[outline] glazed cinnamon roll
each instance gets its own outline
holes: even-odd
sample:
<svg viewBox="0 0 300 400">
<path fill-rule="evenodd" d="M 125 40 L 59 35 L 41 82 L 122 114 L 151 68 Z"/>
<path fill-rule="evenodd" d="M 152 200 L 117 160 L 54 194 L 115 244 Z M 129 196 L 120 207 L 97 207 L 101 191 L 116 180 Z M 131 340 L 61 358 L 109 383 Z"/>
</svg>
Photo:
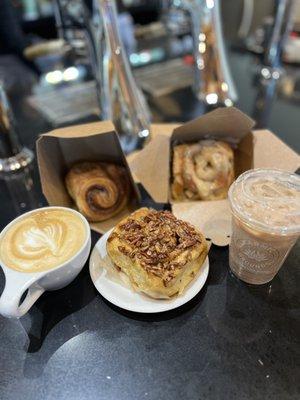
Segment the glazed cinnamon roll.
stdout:
<svg viewBox="0 0 300 400">
<path fill-rule="evenodd" d="M 234 157 L 232 148 L 225 142 L 209 140 L 204 140 L 197 143 L 180 145 L 174 147 L 173 152 L 173 180 L 171 189 L 173 199 L 182 201 L 185 200 L 217 200 L 226 198 L 229 187 L 234 179 Z"/>
<path fill-rule="evenodd" d="M 123 209 L 127 203 L 129 198 L 130 186 L 129 180 L 125 168 L 111 163 L 89 162 L 81 162 L 72 167 L 66 176 L 65 181 L 68 192 L 74 201 L 78 209 L 89 221 L 98 222 L 108 219 L 115 215 Z"/>
</svg>

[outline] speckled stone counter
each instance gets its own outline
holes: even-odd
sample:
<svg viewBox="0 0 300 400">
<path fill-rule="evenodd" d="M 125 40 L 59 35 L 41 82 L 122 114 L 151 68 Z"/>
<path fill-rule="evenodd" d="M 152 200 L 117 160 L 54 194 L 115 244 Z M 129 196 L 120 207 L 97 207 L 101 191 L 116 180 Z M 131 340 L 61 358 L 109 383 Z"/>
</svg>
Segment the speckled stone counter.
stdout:
<svg viewBox="0 0 300 400">
<path fill-rule="evenodd" d="M 47 292 L 40 298 L 27 315 L 19 320 L 11 320 L 0 317 L 0 400 L 7 400 L 141 400 L 228 400 L 267 400 L 295 400 L 300 398 L 300 298 L 299 294 L 300 276 L 300 244 L 298 243 L 289 256 L 280 272 L 271 284 L 255 287 L 244 284 L 231 275 L 228 268 L 228 247 L 212 247 L 210 253 L 210 270 L 208 279 L 203 289 L 191 302 L 176 310 L 158 315 L 144 315 L 125 312 L 109 304 L 98 294 L 91 281 L 87 265 L 75 281 L 65 288 L 55 292 Z M 32 148 L 37 134 L 49 128 L 18 98 L 17 111 L 24 142 Z M 5 185 L 0 181 L 0 229 L 14 216 L 14 211 Z M 44 204 L 35 168 L 35 188 L 40 200 L 40 204 Z M 297 139 L 292 133 L 288 140 L 296 149 L 299 144 Z M 4 276 L 0 271 L 0 294 L 4 285 Z M 93 244 L 100 237 L 93 233 Z M 240 81 L 245 84 L 241 70 Z"/>
</svg>

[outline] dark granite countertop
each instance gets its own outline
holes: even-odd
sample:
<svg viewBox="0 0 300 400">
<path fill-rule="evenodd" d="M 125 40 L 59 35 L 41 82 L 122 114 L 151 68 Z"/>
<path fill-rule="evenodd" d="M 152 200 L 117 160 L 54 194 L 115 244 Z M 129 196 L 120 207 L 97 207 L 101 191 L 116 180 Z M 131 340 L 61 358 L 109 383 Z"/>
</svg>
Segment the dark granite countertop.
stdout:
<svg viewBox="0 0 300 400">
<path fill-rule="evenodd" d="M 228 248 L 212 246 L 210 253 L 210 270 L 208 280 L 201 292 L 189 303 L 176 310 L 156 315 L 145 315 L 126 312 L 110 304 L 99 295 L 90 279 L 87 265 L 76 279 L 67 287 L 58 291 L 45 293 L 25 316 L 18 320 L 6 319 L 0 316 L 0 400 L 34 399 L 111 400 L 127 399 L 168 400 L 268 399 L 277 400 L 300 399 L 300 299 L 299 295 L 300 273 L 300 246 L 299 241 L 290 254 L 280 272 L 270 284 L 256 287 L 244 284 L 231 275 L 228 268 Z M 299 107 L 277 99 L 274 104 L 269 126 L 293 147 L 299 149 L 298 126 L 296 122 L 299 114 Z M 33 148 L 38 133 L 48 130 L 49 126 L 27 106 L 22 96 L 16 96 L 14 103 L 23 141 Z M 235 78 L 241 95 L 240 108 L 250 114 L 256 88 L 251 85 L 249 61 L 253 56 L 233 54 L 231 60 Z M 15 213 L 5 184 L 0 181 L 0 229 L 13 218 Z M 35 190 L 40 204 L 45 204 L 40 189 L 36 168 L 34 174 Z M 0 293 L 5 283 L 2 271 L 0 277 Z M 93 245 L 100 236 L 93 233 Z"/>
</svg>

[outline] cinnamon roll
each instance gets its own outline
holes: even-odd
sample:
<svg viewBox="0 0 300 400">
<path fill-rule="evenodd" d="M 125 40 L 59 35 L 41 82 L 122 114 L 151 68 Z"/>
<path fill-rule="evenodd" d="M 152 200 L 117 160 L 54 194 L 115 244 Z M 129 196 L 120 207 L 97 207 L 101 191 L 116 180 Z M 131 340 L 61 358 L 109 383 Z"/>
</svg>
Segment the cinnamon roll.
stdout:
<svg viewBox="0 0 300 400">
<path fill-rule="evenodd" d="M 73 166 L 66 175 L 65 181 L 68 192 L 74 201 L 78 209 L 89 221 L 98 222 L 108 219 L 115 215 L 124 208 L 128 201 L 130 193 L 130 183 L 125 168 L 111 163 L 93 162 L 81 162 Z"/>
<path fill-rule="evenodd" d="M 197 143 L 180 145 L 175 146 L 173 150 L 173 162 L 172 166 L 173 172 L 173 180 L 171 190 L 173 199 L 182 201 L 185 200 L 217 200 L 226 198 L 230 186 L 234 179 L 234 156 L 232 148 L 225 142 L 209 140 L 204 140 Z"/>
<path fill-rule="evenodd" d="M 145 208 L 141 208 L 123 220 L 114 228 L 107 241 L 107 251 L 110 258 L 120 272 L 126 275 L 135 289 L 155 298 L 168 298 L 182 293 L 186 287 L 196 276 L 203 264 L 208 252 L 208 247 L 204 236 L 191 225 L 178 219 L 168 211 L 157 211 Z"/>
</svg>

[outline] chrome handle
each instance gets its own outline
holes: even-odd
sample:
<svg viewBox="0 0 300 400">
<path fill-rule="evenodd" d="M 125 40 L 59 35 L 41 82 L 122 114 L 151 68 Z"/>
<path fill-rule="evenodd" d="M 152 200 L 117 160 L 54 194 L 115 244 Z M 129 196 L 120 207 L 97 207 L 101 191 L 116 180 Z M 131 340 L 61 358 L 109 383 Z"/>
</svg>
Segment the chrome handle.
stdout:
<svg viewBox="0 0 300 400">
<path fill-rule="evenodd" d="M 219 0 L 172 0 L 173 6 L 181 8 L 188 13 L 191 20 L 191 27 L 194 45 L 194 56 L 195 60 L 194 71 L 194 82 L 193 89 L 198 99 L 203 101 L 208 104 L 221 104 L 229 106 L 236 102 L 238 97 L 230 71 L 226 55 L 221 22 Z"/>
<path fill-rule="evenodd" d="M 294 4 L 293 0 L 279 0 L 277 7 L 274 24 L 271 36 L 264 58 L 264 65 L 274 68 L 279 67 L 281 63 L 282 50 L 288 35 L 292 27 L 292 13 Z"/>
<path fill-rule="evenodd" d="M 5 174 L 13 173 L 28 166 L 33 159 L 33 153 L 27 148 L 22 146 L 19 139 L 13 114 L 7 96 L 3 87 L 0 82 L 0 178 Z"/>
<path fill-rule="evenodd" d="M 106 40 L 106 54 L 102 56 L 103 68 L 103 80 L 106 85 L 105 91 L 110 97 L 112 119 L 121 135 L 121 140 L 126 151 L 131 151 L 135 148 L 141 147 L 142 143 L 150 136 L 150 115 L 146 105 L 142 94 L 138 88 L 134 79 L 124 46 L 120 36 L 118 27 L 116 6 L 114 0 L 97 0 L 100 14 L 102 18 L 104 33 Z"/>
<path fill-rule="evenodd" d="M 82 0 L 56 0 L 56 15 L 57 25 L 62 36 L 68 40 L 69 30 L 81 28 L 84 32 L 87 44 L 90 61 L 95 79 L 101 119 L 111 119 L 114 123 L 119 134 L 124 151 L 129 152 L 140 147 L 150 137 L 150 114 L 142 93 L 138 88 L 134 79 L 131 69 L 121 38 L 118 26 L 116 6 L 114 0 L 94 0 L 92 13 L 87 8 Z"/>
</svg>

